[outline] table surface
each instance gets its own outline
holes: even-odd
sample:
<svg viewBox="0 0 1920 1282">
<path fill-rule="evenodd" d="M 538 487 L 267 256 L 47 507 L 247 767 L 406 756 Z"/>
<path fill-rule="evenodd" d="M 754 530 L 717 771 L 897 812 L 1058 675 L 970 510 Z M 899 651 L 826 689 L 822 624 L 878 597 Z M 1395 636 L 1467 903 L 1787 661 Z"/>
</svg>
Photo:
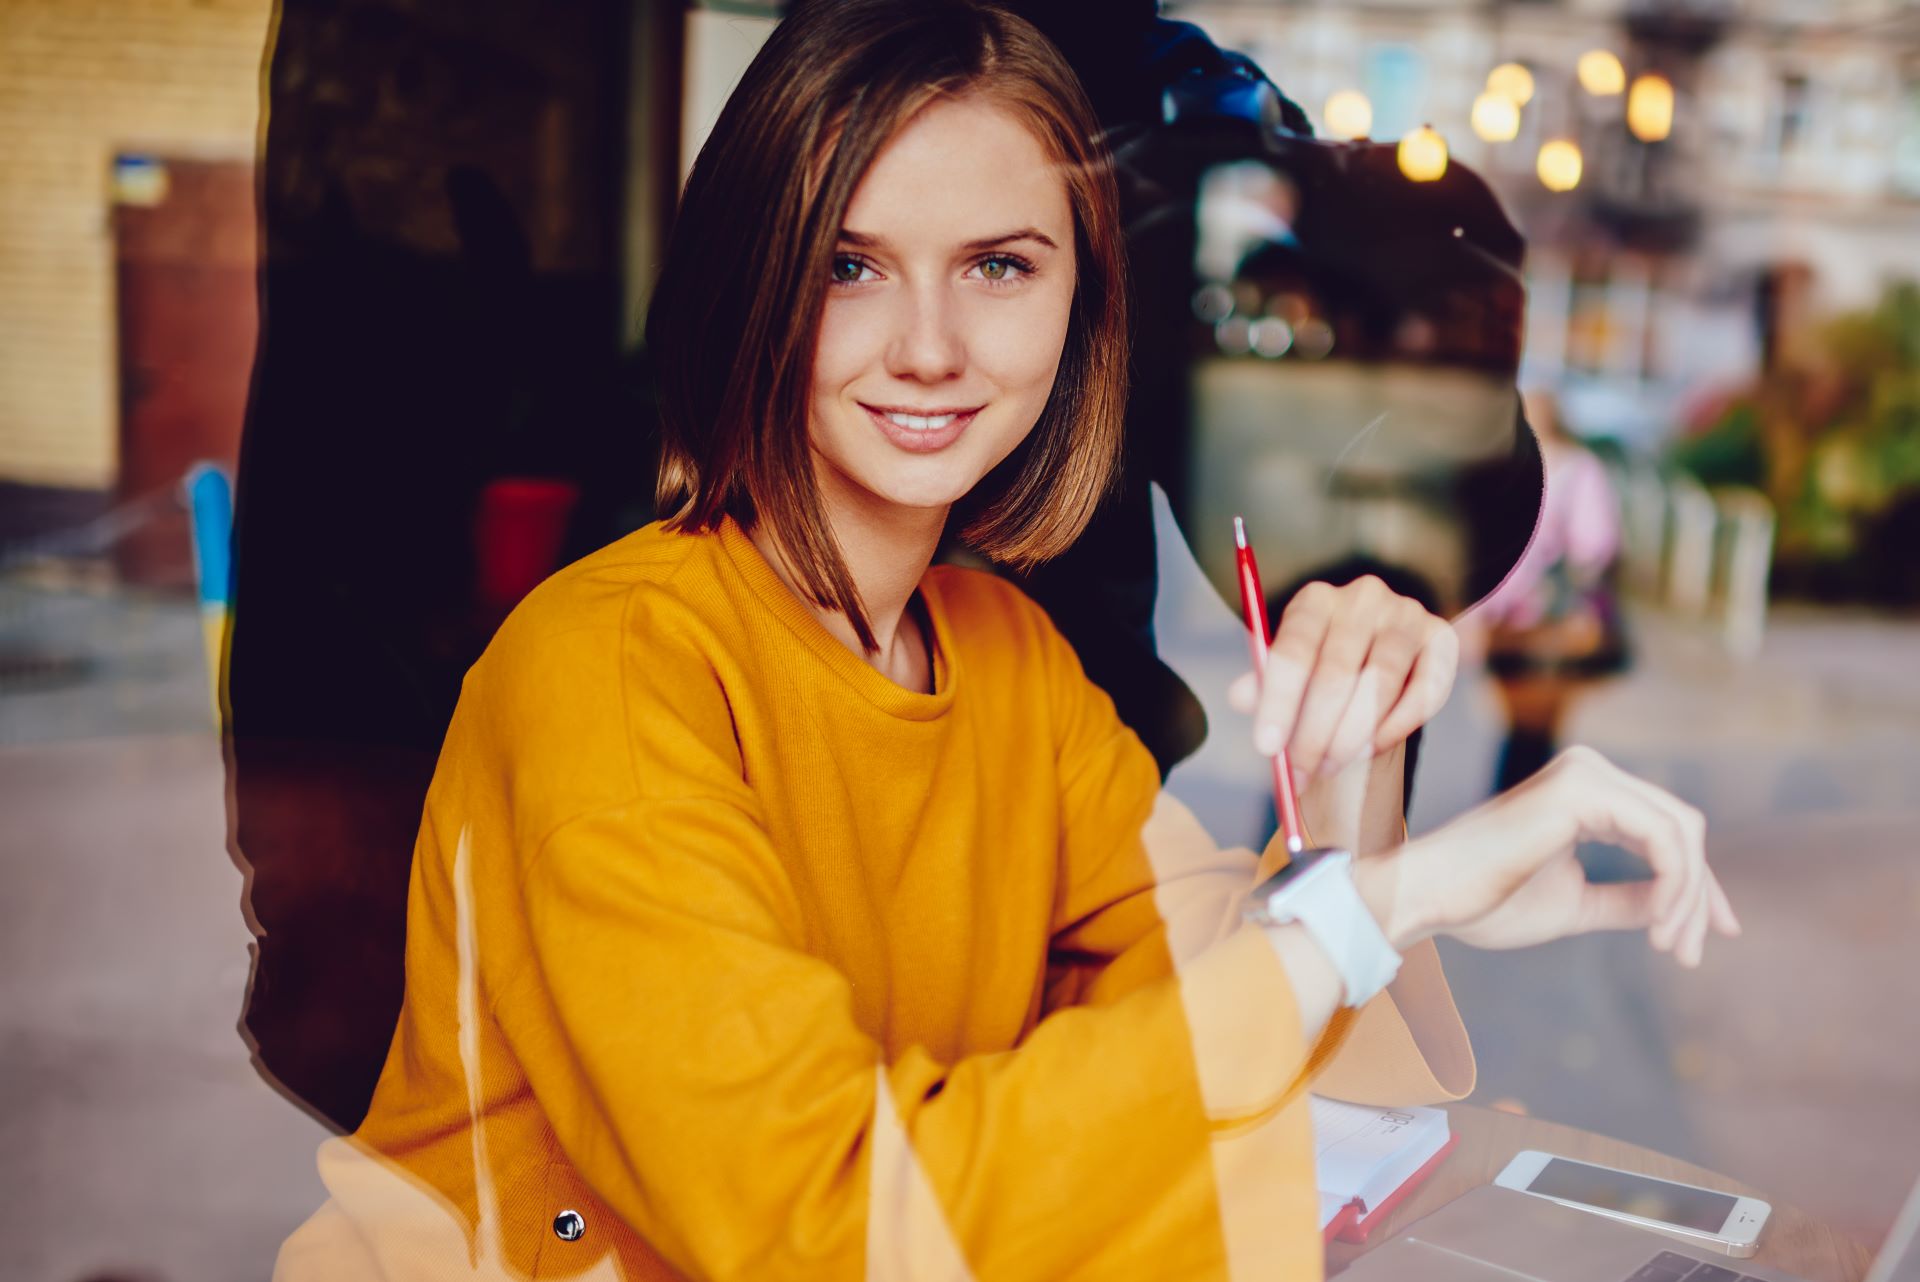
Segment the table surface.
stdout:
<svg viewBox="0 0 1920 1282">
<path fill-rule="evenodd" d="M 1871 1264 L 1871 1254 L 1859 1244 L 1793 1208 L 1724 1176 L 1639 1146 L 1548 1121 L 1466 1105 L 1449 1105 L 1450 1125 L 1460 1141 L 1452 1154 L 1375 1230 L 1368 1248 L 1337 1242 L 1327 1248 L 1328 1273 L 1337 1273 L 1371 1247 L 1391 1238 L 1408 1225 L 1476 1187 L 1491 1183 L 1517 1152 L 1533 1149 L 1771 1201 L 1773 1209 L 1752 1262 L 1793 1273 L 1813 1282 L 1860 1282 Z"/>
</svg>

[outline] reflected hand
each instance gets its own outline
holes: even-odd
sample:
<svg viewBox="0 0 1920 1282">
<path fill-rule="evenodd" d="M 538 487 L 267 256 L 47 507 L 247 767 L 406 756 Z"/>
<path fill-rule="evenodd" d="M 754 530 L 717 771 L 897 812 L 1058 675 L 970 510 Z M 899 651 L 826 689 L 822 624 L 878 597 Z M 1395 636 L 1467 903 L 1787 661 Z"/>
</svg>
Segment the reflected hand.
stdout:
<svg viewBox="0 0 1920 1282">
<path fill-rule="evenodd" d="M 1665 791 L 1619 769 L 1595 751 L 1576 747 L 1563 753 L 1530 780 L 1402 848 L 1399 856 L 1370 871 L 1363 892 L 1398 943 L 1441 932 L 1482 948 L 1519 948 L 1594 930 L 1647 929 L 1653 948 L 1672 952 L 1683 966 L 1698 966 L 1709 930 L 1736 936 L 1741 927 L 1704 854 L 1705 821 L 1699 812 Z M 1580 840 L 1606 841 L 1645 857 L 1655 874 L 1651 881 L 1590 885 L 1573 851 Z"/>
<path fill-rule="evenodd" d="M 1256 748 L 1272 757 L 1285 744 L 1295 771 L 1304 779 L 1389 751 L 1432 717 L 1447 702 L 1458 667 L 1459 641 L 1450 624 L 1369 574 L 1343 586 L 1312 582 L 1292 598 L 1275 630 L 1263 680 L 1248 672 L 1229 687 L 1229 701 L 1237 711 L 1253 713 Z"/>
</svg>

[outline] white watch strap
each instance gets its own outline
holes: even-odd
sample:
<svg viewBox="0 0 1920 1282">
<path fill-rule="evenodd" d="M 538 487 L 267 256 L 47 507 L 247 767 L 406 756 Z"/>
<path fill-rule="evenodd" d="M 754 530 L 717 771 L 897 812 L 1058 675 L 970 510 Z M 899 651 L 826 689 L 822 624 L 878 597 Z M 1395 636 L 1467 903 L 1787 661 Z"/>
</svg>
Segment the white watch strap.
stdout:
<svg viewBox="0 0 1920 1282">
<path fill-rule="evenodd" d="M 1296 918 L 1326 953 L 1345 984 L 1347 1006 L 1358 1008 L 1366 1004 L 1395 978 L 1402 962 L 1359 895 L 1348 869 L 1343 867 L 1336 874 L 1313 878 L 1291 905 Z"/>
<path fill-rule="evenodd" d="M 1318 944 L 1344 982 L 1346 1006 L 1357 1008 L 1366 1004 L 1395 978 L 1402 961 L 1362 900 L 1351 876 L 1351 856 L 1343 851 L 1327 855 L 1296 884 L 1283 889 L 1266 908 L 1265 919 L 1274 925 L 1297 921 Z"/>
</svg>

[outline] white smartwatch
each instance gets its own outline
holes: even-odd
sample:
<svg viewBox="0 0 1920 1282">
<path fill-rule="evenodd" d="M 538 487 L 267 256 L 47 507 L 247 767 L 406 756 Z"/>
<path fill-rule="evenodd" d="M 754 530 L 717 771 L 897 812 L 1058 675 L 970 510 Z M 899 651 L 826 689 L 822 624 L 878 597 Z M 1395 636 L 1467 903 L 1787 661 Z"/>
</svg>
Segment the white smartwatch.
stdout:
<svg viewBox="0 0 1920 1282">
<path fill-rule="evenodd" d="M 1255 888 L 1244 911 L 1245 918 L 1265 928 L 1299 922 L 1324 952 L 1345 984 L 1345 1004 L 1358 1009 L 1393 981 L 1402 961 L 1358 893 L 1352 878 L 1352 855 L 1344 849 L 1314 848 L 1295 853 L 1288 865 Z"/>
</svg>

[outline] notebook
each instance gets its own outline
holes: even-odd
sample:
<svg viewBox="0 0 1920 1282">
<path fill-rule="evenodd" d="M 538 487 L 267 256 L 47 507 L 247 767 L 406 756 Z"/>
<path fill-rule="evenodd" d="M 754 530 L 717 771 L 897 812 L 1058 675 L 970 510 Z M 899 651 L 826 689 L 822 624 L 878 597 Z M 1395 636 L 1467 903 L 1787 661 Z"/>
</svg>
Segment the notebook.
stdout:
<svg viewBox="0 0 1920 1282">
<path fill-rule="evenodd" d="M 1310 1111 L 1316 1150 L 1316 1179 L 1320 1200 L 1320 1222 L 1325 1238 L 1364 1243 L 1370 1230 L 1404 1195 L 1442 1161 L 1455 1142 L 1444 1110 L 1422 1107 L 1388 1109 L 1344 1103 L 1311 1096 Z"/>
</svg>

